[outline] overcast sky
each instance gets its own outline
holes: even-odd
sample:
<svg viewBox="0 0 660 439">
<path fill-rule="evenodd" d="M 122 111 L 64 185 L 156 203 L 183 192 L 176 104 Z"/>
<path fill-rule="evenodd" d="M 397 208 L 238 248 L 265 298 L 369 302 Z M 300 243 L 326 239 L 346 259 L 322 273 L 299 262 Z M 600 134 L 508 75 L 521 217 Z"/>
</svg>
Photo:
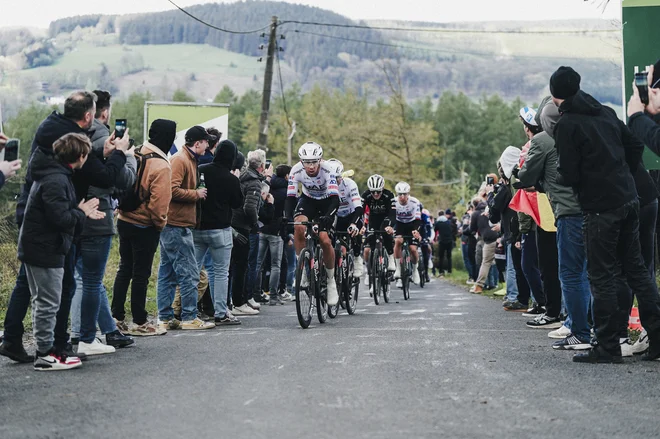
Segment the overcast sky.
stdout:
<svg viewBox="0 0 660 439">
<path fill-rule="evenodd" d="M 620 0 L 611 0 L 605 10 L 598 6 L 605 0 L 499 0 L 304 0 L 289 2 L 316 6 L 334 11 L 353 19 L 392 19 L 441 22 L 466 21 L 566 19 L 573 18 L 615 18 L 620 16 Z M 48 27 L 49 23 L 56 19 L 71 16 L 99 13 L 106 14 L 120 14 L 159 11 L 175 8 L 166 0 L 109 0 L 105 1 L 89 0 L 0 0 L 0 27 L 21 26 Z M 215 1 L 195 0 L 172 0 L 183 7 L 203 3 L 212 3 Z"/>
</svg>

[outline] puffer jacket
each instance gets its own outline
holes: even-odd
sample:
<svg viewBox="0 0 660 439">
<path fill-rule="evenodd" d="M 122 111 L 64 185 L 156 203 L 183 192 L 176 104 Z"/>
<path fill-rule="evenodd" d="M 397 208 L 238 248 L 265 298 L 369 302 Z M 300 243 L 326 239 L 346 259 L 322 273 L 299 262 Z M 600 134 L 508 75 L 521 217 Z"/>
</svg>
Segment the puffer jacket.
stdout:
<svg viewBox="0 0 660 439">
<path fill-rule="evenodd" d="M 259 229 L 259 212 L 263 202 L 261 195 L 262 188 L 265 178 L 252 168 L 248 167 L 240 176 L 241 189 L 245 200 L 243 206 L 233 211 L 232 226 L 244 232 L 256 233 Z"/>
</svg>

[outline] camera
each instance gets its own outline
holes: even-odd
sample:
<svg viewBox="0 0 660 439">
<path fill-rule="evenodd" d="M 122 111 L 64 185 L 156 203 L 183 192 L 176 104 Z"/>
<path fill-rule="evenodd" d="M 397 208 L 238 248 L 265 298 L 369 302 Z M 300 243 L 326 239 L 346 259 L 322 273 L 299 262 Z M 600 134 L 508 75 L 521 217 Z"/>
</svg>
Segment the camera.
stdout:
<svg viewBox="0 0 660 439">
<path fill-rule="evenodd" d="M 641 72 L 638 71 L 638 67 L 635 67 L 634 80 L 635 85 L 638 90 L 641 102 L 648 106 L 649 100 L 649 94 L 648 73 L 646 70 Z"/>
</svg>

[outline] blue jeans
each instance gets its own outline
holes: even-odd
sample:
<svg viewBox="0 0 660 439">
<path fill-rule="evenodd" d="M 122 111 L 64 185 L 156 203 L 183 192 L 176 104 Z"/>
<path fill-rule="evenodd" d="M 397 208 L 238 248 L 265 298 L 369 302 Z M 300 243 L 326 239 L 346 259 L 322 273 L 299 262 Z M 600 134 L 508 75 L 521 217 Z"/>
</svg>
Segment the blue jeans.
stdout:
<svg viewBox="0 0 660 439">
<path fill-rule="evenodd" d="M 84 343 L 91 343 L 95 339 L 97 322 L 103 334 L 114 332 L 117 328 L 111 313 L 106 290 L 102 282 L 112 242 L 112 235 L 83 237 L 80 242 L 80 251 L 76 263 L 76 293 L 72 299 L 71 314 L 72 337 L 79 337 Z"/>
<path fill-rule="evenodd" d="M 198 296 L 197 285 L 199 281 L 199 271 L 195 256 L 195 246 L 191 229 L 167 225 L 160 234 L 161 259 L 158 274 L 157 297 L 158 312 L 160 321 L 167 321 L 174 318 L 174 313 L 172 307 L 177 284 L 180 288 L 182 309 L 181 314 L 182 321 L 189 321 L 197 318 L 197 300 Z"/>
<path fill-rule="evenodd" d="M 469 278 L 474 280 L 474 266 L 473 266 L 469 256 L 469 243 L 462 243 L 461 246 L 462 254 L 464 265 L 465 268 L 468 274 Z"/>
<path fill-rule="evenodd" d="M 557 220 L 557 240 L 559 264 L 559 274 L 564 301 L 570 322 L 571 332 L 577 337 L 585 341 L 590 339 L 590 329 L 588 323 L 588 315 L 591 296 L 589 281 L 587 271 L 587 262 L 584 241 L 582 217 L 562 217 Z"/>
<path fill-rule="evenodd" d="M 499 271 L 498 271 L 496 263 L 493 263 L 493 264 L 490 268 L 489 274 L 487 280 L 487 286 L 489 286 L 493 288 L 497 288 L 499 284 Z"/>
<path fill-rule="evenodd" d="M 507 244 L 506 249 L 506 255 L 507 259 L 506 266 L 506 300 L 513 301 L 517 301 L 519 292 L 517 284 L 515 266 L 514 266 L 511 248 L 514 244 Z"/>
<path fill-rule="evenodd" d="M 214 307 L 215 317 L 221 318 L 225 316 L 227 312 L 227 301 L 229 282 L 229 269 L 233 244 L 231 228 L 224 229 L 204 230 L 194 230 L 193 235 L 198 272 L 205 266 L 209 277 L 210 290 L 214 303 Z M 212 262 L 209 264 L 209 257 Z"/>
<path fill-rule="evenodd" d="M 244 289 L 247 291 L 247 299 L 251 299 L 256 285 L 257 286 L 261 286 L 256 283 L 257 279 L 257 269 L 259 249 L 259 233 L 249 233 L 249 247 L 247 271 Z"/>
<path fill-rule="evenodd" d="M 279 281 L 283 247 L 283 239 L 278 235 L 270 235 L 262 233 L 259 239 L 259 245 L 257 271 L 257 280 L 256 285 L 260 287 L 262 282 L 263 265 L 269 250 L 270 250 L 270 259 L 271 263 L 270 272 L 269 291 L 271 295 L 278 294 L 278 287 Z"/>
</svg>

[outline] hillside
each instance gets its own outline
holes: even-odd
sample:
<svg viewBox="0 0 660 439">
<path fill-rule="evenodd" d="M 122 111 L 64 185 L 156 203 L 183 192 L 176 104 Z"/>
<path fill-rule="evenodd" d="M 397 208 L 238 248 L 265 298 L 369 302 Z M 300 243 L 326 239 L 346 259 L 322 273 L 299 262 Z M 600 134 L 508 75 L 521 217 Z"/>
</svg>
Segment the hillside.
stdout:
<svg viewBox="0 0 660 439">
<path fill-rule="evenodd" d="M 584 87 L 603 101 L 621 105 L 620 38 L 619 33 L 519 33 L 533 31 L 569 31 L 577 29 L 611 29 L 615 25 L 603 19 L 561 22 L 417 23 L 394 21 L 371 21 L 358 24 L 392 28 L 426 28 L 429 32 L 362 29 L 287 23 L 279 28 L 283 80 L 286 87 L 298 82 L 304 92 L 317 84 L 332 88 L 351 88 L 374 97 L 382 96 L 383 85 L 374 81 L 378 60 L 389 59 L 398 62 L 406 95 L 412 100 L 429 96 L 436 99 L 445 90 L 461 90 L 473 98 L 496 93 L 509 100 L 519 97 L 528 102 L 538 101 L 547 90 L 547 78 L 558 65 L 570 64 L 582 73 Z M 47 37 L 29 30 L 0 31 L 0 95 L 9 113 L 26 101 L 60 95 L 77 88 L 104 87 L 124 97 L 134 91 L 149 91 L 156 99 L 167 99 L 175 89 L 184 89 L 198 100 L 212 99 L 225 84 L 239 94 L 249 89 L 261 89 L 264 64 L 256 61 L 266 51 L 259 46 L 268 42 L 260 33 L 238 35 L 216 31 L 175 10 L 161 13 L 120 16 L 90 16 L 66 18 L 52 23 Z M 277 15 L 281 21 L 302 21 L 348 25 L 356 23 L 338 14 L 317 8 L 278 2 L 250 1 L 225 4 L 198 5 L 186 10 L 219 27 L 238 30 L 257 29 L 268 25 L 271 15 Z"/>
</svg>

